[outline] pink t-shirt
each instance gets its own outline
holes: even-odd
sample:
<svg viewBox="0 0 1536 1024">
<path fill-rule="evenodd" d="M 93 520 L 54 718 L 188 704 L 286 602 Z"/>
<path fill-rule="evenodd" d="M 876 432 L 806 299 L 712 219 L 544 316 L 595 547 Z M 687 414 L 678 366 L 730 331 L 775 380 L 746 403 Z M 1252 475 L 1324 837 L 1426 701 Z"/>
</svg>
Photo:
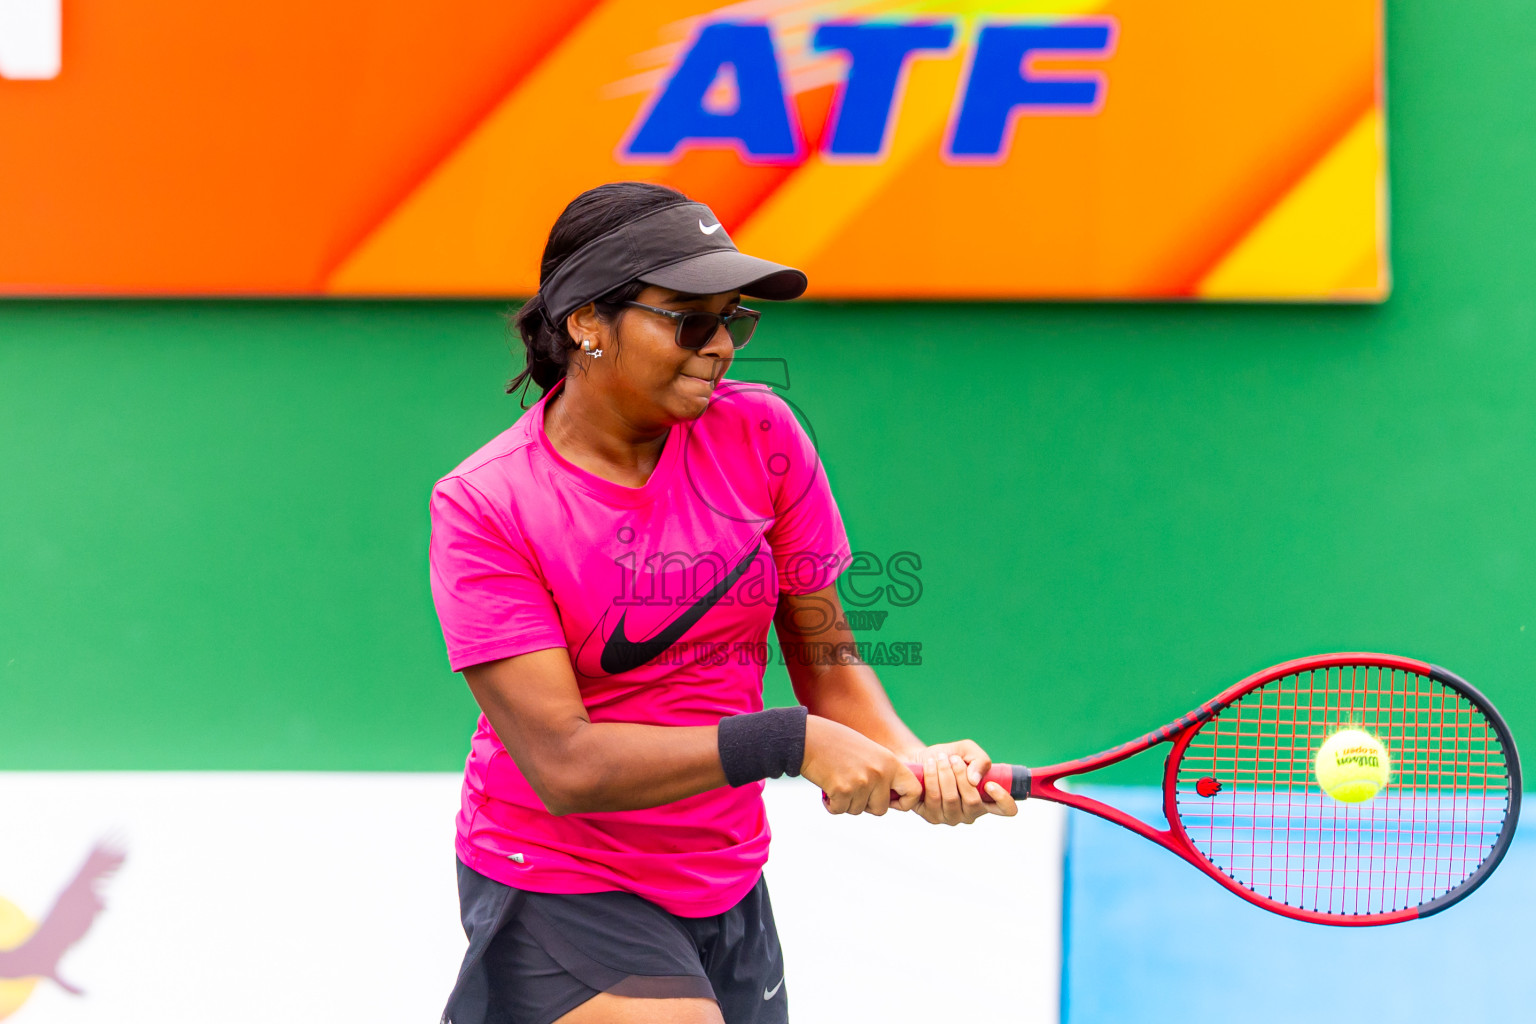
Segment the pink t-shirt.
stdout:
<svg viewBox="0 0 1536 1024">
<path fill-rule="evenodd" d="M 850 559 L 846 534 L 813 444 L 784 401 L 763 385 L 723 382 L 700 419 L 671 428 L 656 468 L 643 486 L 634 489 L 602 479 L 565 460 L 548 441 L 542 424 L 548 396 L 437 484 L 432 495 L 431 583 L 452 670 L 556 646 L 567 649 L 591 721 L 686 726 L 713 724 L 729 714 L 760 711 L 768 631 L 780 591 L 807 593 L 829 585 Z M 709 916 L 732 908 L 756 882 L 767 856 L 769 832 L 759 784 L 718 789 L 649 809 L 554 816 L 547 811 L 482 714 L 468 757 L 457 829 L 457 853 L 471 869 L 519 889 L 560 893 L 627 890 L 682 916 Z"/>
</svg>

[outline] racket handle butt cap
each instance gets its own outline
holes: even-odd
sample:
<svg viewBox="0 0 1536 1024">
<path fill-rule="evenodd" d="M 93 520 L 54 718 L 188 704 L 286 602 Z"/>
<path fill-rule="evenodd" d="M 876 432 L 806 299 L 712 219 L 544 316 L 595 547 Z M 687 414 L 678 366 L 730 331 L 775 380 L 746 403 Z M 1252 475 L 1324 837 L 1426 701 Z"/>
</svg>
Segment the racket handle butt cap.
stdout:
<svg viewBox="0 0 1536 1024">
<path fill-rule="evenodd" d="M 1009 780 L 1004 784 L 1009 790 L 1012 797 L 1016 800 L 1024 800 L 1029 798 L 1031 790 L 1031 774 L 1030 769 L 1022 765 L 1010 765 L 1008 766 L 998 766 L 1007 768 L 1009 772 Z"/>
</svg>

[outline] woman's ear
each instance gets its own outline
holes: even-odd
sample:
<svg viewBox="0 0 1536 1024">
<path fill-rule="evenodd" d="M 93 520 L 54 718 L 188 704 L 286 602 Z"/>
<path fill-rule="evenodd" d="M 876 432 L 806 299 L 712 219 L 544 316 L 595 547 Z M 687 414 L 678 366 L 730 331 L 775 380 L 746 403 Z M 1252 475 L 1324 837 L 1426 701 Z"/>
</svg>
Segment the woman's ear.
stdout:
<svg viewBox="0 0 1536 1024">
<path fill-rule="evenodd" d="M 570 314 L 567 319 L 567 332 L 579 349 L 584 340 L 590 339 L 596 347 L 601 347 L 603 340 L 603 324 L 598 315 L 594 303 L 587 303 Z"/>
</svg>

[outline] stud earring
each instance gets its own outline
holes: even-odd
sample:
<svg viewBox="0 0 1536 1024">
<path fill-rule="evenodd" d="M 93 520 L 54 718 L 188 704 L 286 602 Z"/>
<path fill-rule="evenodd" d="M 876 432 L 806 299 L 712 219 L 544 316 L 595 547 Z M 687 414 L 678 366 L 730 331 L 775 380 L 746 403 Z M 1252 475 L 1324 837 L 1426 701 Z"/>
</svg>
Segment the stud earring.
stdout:
<svg viewBox="0 0 1536 1024">
<path fill-rule="evenodd" d="M 594 349 L 591 339 L 585 339 L 581 344 L 581 350 L 585 353 L 590 355 L 594 358 L 602 357 L 603 351 L 601 348 Z"/>
</svg>

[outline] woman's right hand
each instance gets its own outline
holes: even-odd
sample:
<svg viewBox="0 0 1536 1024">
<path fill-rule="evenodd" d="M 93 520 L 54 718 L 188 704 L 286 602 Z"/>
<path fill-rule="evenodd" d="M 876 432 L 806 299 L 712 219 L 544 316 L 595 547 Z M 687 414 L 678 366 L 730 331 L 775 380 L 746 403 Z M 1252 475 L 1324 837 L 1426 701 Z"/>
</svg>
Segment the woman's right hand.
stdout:
<svg viewBox="0 0 1536 1024">
<path fill-rule="evenodd" d="M 848 727 L 826 718 L 810 714 L 807 719 L 805 749 L 801 775 L 822 789 L 826 808 L 831 813 L 883 815 L 888 809 L 909 810 L 923 798 L 923 787 L 903 762 L 887 749 Z M 900 797 L 891 801 L 893 791 Z"/>
</svg>

